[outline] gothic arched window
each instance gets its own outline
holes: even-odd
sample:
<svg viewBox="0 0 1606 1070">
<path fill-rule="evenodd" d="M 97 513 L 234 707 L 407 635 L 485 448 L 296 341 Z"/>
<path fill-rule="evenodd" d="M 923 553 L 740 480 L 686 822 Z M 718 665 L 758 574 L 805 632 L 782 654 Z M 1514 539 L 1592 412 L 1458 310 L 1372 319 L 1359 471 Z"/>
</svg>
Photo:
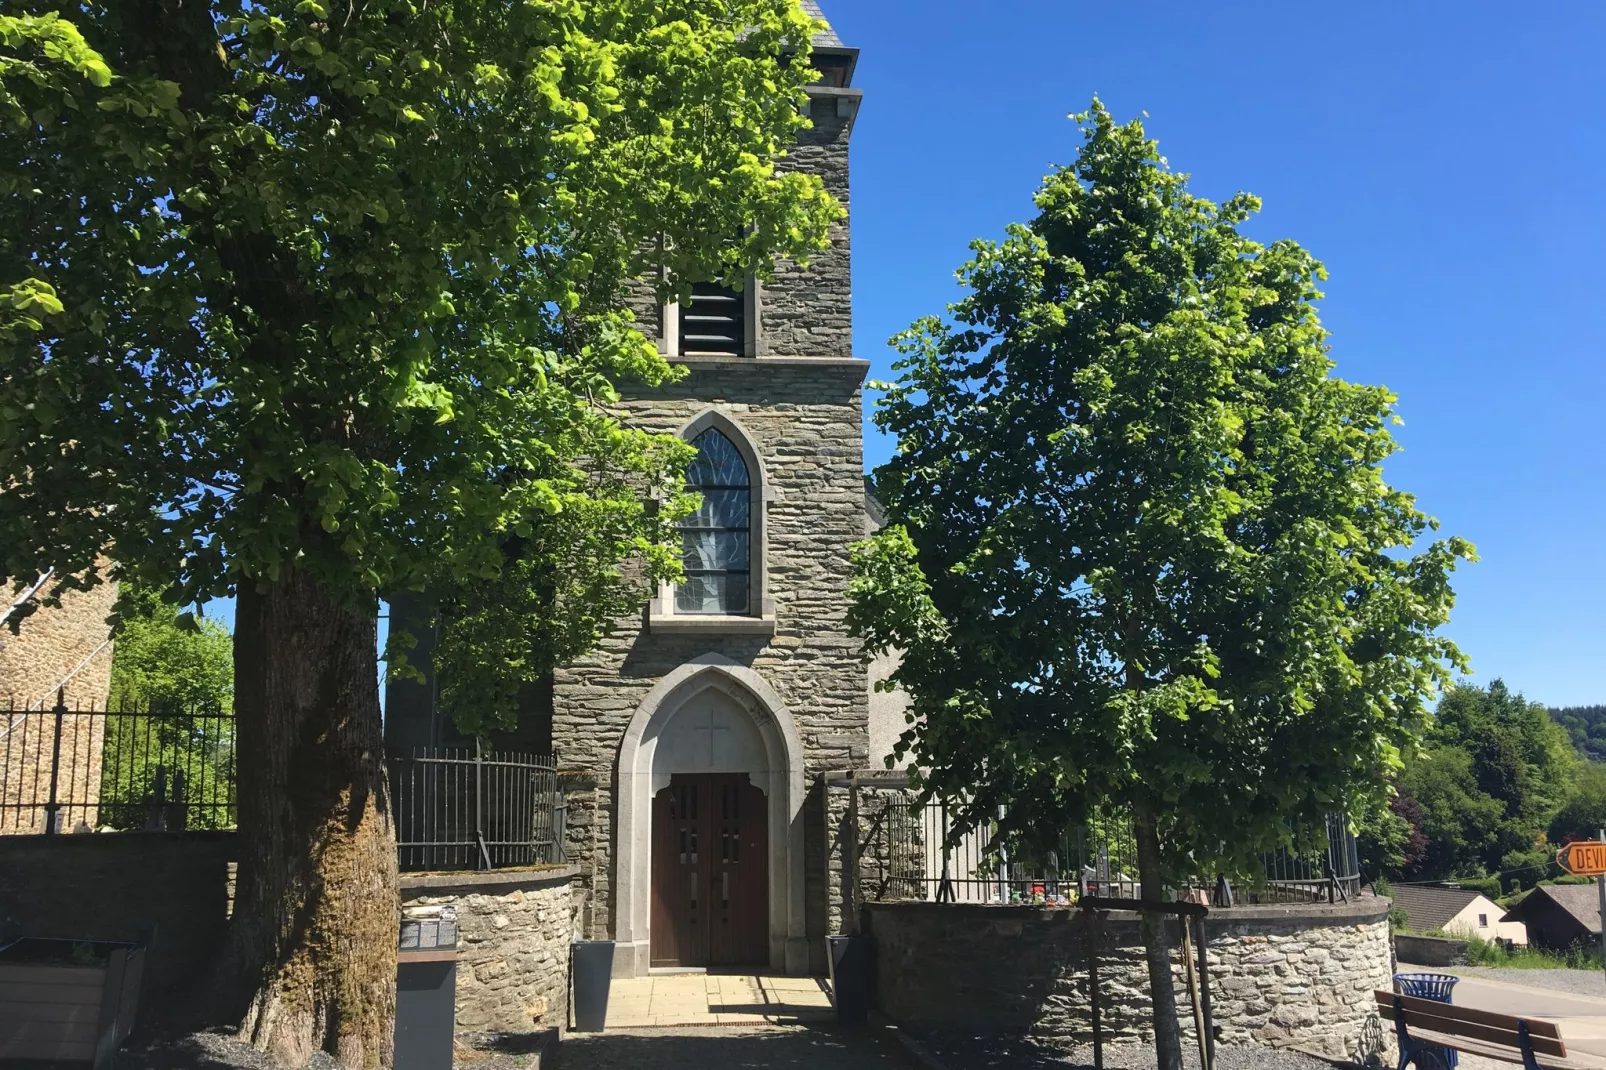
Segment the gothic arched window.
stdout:
<svg viewBox="0 0 1606 1070">
<path fill-rule="evenodd" d="M 700 507 L 681 522 L 685 579 L 676 589 L 675 608 L 677 613 L 743 615 L 749 613 L 751 566 L 751 475 L 741 454 L 725 434 L 711 427 L 697 435 L 692 444 L 699 450 L 687 473 L 687 488 L 703 495 Z"/>
</svg>

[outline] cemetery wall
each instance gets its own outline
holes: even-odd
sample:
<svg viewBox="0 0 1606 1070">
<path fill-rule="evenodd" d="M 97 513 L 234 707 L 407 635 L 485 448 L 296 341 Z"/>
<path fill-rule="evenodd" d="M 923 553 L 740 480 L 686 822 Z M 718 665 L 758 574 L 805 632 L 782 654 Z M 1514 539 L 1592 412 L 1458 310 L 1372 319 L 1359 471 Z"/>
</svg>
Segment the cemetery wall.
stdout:
<svg viewBox="0 0 1606 1070">
<path fill-rule="evenodd" d="M 868 904 L 866 911 L 876 948 L 878 1006 L 892 1021 L 914 1030 L 1030 1035 L 1046 1043 L 1068 1046 L 1092 1040 L 1088 980 L 1089 918 L 1074 908 L 901 902 Z M 1358 1058 L 1383 1044 L 1371 992 L 1390 985 L 1391 965 L 1387 899 L 1365 896 L 1347 904 L 1260 905 L 1211 910 L 1206 923 L 1213 1019 L 1222 1045 L 1297 1046 L 1338 1057 Z M 1109 1044 L 1152 1039 L 1147 976 L 1136 913 L 1108 913 L 1097 943 L 1104 1034 Z M 1172 921 L 1173 967 L 1185 1035 L 1194 1036 L 1186 987 L 1180 965 L 1180 929 Z"/>
<path fill-rule="evenodd" d="M 141 1020 L 152 1020 L 179 1008 L 186 987 L 204 977 L 204 968 L 222 942 L 232 903 L 236 842 L 234 832 L 175 833 L 118 833 L 0 836 L 0 942 L 23 936 L 116 940 L 141 938 L 152 934 L 141 1000 Z"/>
</svg>

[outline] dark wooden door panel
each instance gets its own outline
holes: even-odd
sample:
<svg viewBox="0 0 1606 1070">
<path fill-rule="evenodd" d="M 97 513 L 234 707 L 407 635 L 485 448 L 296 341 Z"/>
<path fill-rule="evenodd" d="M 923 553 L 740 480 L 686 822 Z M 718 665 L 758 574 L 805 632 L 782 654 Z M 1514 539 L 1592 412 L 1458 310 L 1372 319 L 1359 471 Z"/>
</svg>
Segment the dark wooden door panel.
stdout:
<svg viewBox="0 0 1606 1070">
<path fill-rule="evenodd" d="M 720 778 L 710 786 L 710 807 L 713 826 L 710 841 L 711 883 L 710 963 L 722 965 L 761 964 L 768 960 L 767 937 L 768 869 L 767 818 L 764 795 L 745 776 Z"/>
<path fill-rule="evenodd" d="M 707 963 L 706 808 L 706 784 L 691 781 L 671 784 L 654 798 L 652 869 L 653 894 L 650 939 L 650 961 L 653 966 L 699 966 Z"/>
<path fill-rule="evenodd" d="M 670 785 L 658 793 L 653 802 L 652 862 L 651 961 L 653 966 L 756 965 L 768 962 L 768 819 L 765 795 L 742 774 L 674 775 Z"/>
</svg>

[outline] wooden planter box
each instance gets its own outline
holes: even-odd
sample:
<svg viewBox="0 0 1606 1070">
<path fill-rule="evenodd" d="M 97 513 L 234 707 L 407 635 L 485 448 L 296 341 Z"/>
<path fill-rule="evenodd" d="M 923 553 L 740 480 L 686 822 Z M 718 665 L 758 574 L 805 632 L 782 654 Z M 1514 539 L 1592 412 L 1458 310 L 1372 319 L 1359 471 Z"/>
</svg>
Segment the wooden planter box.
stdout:
<svg viewBox="0 0 1606 1070">
<path fill-rule="evenodd" d="M 133 1029 L 146 953 L 144 946 L 124 943 L 25 938 L 0 948 L 0 1064 L 23 1059 L 89 1063 L 98 1068 L 109 1066 L 114 1052 Z"/>
</svg>

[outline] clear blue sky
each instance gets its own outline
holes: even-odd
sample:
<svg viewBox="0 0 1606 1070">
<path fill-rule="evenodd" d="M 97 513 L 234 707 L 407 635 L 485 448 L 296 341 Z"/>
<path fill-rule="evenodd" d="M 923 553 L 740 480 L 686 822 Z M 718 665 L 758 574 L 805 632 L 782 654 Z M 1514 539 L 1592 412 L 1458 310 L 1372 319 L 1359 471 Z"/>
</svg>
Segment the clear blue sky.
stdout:
<svg viewBox="0 0 1606 1070">
<path fill-rule="evenodd" d="M 1606 527 L 1606 348 L 1601 266 L 1606 246 L 1606 59 L 1606 7 L 1597 0 L 1535 3 L 1085 3 L 1078 0 L 821 0 L 841 38 L 862 50 L 856 81 L 867 94 L 853 137 L 856 350 L 889 377 L 888 338 L 918 316 L 938 311 L 958 294 L 952 275 L 973 239 L 1030 216 L 1030 194 L 1049 167 L 1072 159 L 1079 137 L 1067 117 L 1098 93 L 1120 120 L 1148 111 L 1147 127 L 1175 168 L 1192 173 L 1196 192 L 1218 199 L 1244 188 L 1265 200 L 1253 236 L 1299 240 L 1330 268 L 1322 310 L 1341 377 L 1386 384 L 1400 396 L 1402 453 L 1387 471 L 1451 532 L 1473 539 L 1483 560 L 1457 574 L 1458 604 L 1450 628 L 1482 682 L 1497 676 L 1546 704 L 1606 703 L 1606 581 L 1596 544 Z M 867 425 L 866 465 L 886 459 L 892 444 Z"/>
</svg>

